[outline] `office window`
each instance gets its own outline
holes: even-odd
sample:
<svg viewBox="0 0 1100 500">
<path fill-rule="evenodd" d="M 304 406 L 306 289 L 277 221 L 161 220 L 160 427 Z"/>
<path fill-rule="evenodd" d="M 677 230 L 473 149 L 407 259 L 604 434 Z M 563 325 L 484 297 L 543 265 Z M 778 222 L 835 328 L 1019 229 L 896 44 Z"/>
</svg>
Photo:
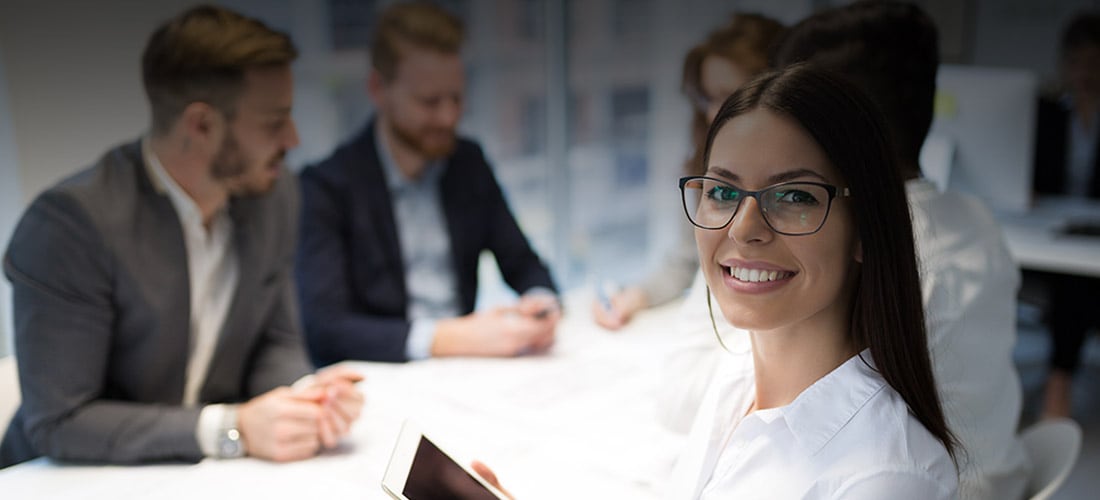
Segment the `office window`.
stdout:
<svg viewBox="0 0 1100 500">
<path fill-rule="evenodd" d="M 571 2 L 560 0 L 453 0 L 436 2 L 466 21 L 467 40 L 463 53 L 467 76 L 466 108 L 459 132 L 480 142 L 525 233 L 565 290 L 606 278 L 626 283 L 641 277 L 668 246 L 682 218 L 675 183 L 688 150 L 689 105 L 679 92 L 680 65 L 684 52 L 737 8 L 770 14 L 789 22 L 809 11 L 810 0 L 594 0 Z M 227 0 L 231 4 L 291 32 L 303 54 L 296 65 L 296 110 L 302 144 L 289 158 L 297 167 L 327 155 L 335 146 L 360 129 L 373 107 L 364 91 L 370 33 L 380 9 L 393 0 Z M 488 301 L 502 300 L 510 293 L 495 275 L 495 265 L 483 266 L 481 296 Z"/>
<path fill-rule="evenodd" d="M 536 154 L 544 150 L 546 140 L 546 102 L 543 95 L 527 96 L 522 99 L 521 115 L 519 119 L 522 138 L 521 143 L 520 153 L 526 155 Z"/>
<path fill-rule="evenodd" d="M 613 0 L 611 4 L 610 21 L 611 29 L 617 39 L 625 40 L 640 37 L 652 32 L 651 24 L 655 21 L 652 14 L 652 0 Z"/>
<path fill-rule="evenodd" d="M 648 178 L 648 163 L 646 147 L 649 136 L 649 89 L 642 86 L 631 86 L 612 90 L 612 132 L 615 149 L 615 172 L 614 179 L 617 185 L 635 187 L 646 186 Z"/>
<path fill-rule="evenodd" d="M 545 0 L 518 0 L 520 11 L 518 23 L 519 35 L 526 39 L 535 41 L 544 40 L 546 27 L 545 16 Z"/>
<path fill-rule="evenodd" d="M 330 28 L 332 49 L 338 51 L 343 50 L 366 49 L 369 45 L 376 12 L 379 2 L 375 0 L 328 0 L 328 21 Z"/>
</svg>

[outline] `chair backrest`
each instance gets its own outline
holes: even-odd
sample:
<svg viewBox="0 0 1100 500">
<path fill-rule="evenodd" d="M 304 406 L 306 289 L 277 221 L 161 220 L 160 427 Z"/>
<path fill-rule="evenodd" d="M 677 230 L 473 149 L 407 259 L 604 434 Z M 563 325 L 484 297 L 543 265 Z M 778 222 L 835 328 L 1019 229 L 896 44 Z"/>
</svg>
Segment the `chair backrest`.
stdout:
<svg viewBox="0 0 1100 500">
<path fill-rule="evenodd" d="M 18 381 L 18 377 L 16 361 L 14 355 L 10 355 L 5 357 L 0 358 L 0 436 L 6 431 L 9 420 L 17 409 L 20 402 L 20 389 Z"/>
<path fill-rule="evenodd" d="M 1032 425 L 1023 431 L 1021 438 L 1030 456 L 1033 468 L 1029 478 L 1026 498 L 1033 500 L 1044 500 L 1049 498 L 1057 491 L 1071 471 L 1078 457 L 1082 439 L 1081 427 L 1073 420 L 1066 418 L 1044 420 Z"/>
</svg>

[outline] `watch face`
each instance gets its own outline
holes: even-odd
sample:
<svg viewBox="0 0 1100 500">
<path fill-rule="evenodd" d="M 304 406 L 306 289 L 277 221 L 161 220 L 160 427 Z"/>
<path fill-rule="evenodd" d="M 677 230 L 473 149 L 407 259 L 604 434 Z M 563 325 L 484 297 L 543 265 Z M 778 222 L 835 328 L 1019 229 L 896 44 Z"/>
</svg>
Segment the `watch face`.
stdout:
<svg viewBox="0 0 1100 500">
<path fill-rule="evenodd" d="M 243 443 L 241 442 L 239 430 L 235 429 L 229 429 L 224 431 L 219 440 L 220 456 L 228 458 L 236 458 L 244 455 Z"/>
</svg>

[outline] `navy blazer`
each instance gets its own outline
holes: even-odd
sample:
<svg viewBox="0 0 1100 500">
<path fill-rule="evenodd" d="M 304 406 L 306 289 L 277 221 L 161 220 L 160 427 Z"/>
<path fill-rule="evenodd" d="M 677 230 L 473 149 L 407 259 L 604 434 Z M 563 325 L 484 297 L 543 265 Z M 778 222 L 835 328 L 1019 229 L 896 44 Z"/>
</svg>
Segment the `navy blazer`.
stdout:
<svg viewBox="0 0 1100 500">
<path fill-rule="evenodd" d="M 1069 125 L 1068 121 L 1069 113 L 1064 104 L 1056 99 L 1042 97 L 1038 103 L 1035 157 L 1033 176 L 1033 190 L 1038 193 L 1050 195 L 1065 194 L 1065 186 L 1067 171 Z M 1098 139 L 1087 196 L 1100 200 L 1100 141 Z"/>
<path fill-rule="evenodd" d="M 302 217 L 296 271 L 307 342 L 314 364 L 321 366 L 347 359 L 383 361 L 407 361 L 406 344 L 411 324 L 407 316 L 408 296 L 403 259 L 390 196 L 375 142 L 375 120 L 371 121 L 362 132 L 334 151 L 330 157 L 301 171 Z M 536 286 L 555 290 L 549 271 L 529 245 L 509 209 L 478 144 L 460 138 L 441 178 L 440 192 L 451 248 L 461 314 L 473 312 L 477 290 L 479 254 L 484 250 L 492 251 L 504 279 L 514 291 L 521 294 Z"/>
</svg>

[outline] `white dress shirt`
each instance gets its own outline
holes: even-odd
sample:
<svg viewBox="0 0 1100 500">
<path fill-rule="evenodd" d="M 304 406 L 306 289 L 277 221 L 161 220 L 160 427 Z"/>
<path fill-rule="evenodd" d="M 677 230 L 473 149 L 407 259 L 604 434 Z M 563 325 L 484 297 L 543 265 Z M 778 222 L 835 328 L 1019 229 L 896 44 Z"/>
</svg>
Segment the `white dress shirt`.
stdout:
<svg viewBox="0 0 1100 500">
<path fill-rule="evenodd" d="M 375 142 L 378 148 L 378 154 L 393 206 L 394 220 L 399 239 L 406 286 L 409 298 L 406 314 L 411 324 L 406 343 L 406 354 L 411 361 L 430 357 L 438 320 L 460 317 L 461 307 L 447 218 L 442 205 L 441 182 L 447 167 L 447 160 L 437 159 L 428 163 L 417 179 L 408 178 L 399 168 L 382 133 L 382 126 L 377 126 L 375 133 Z M 534 287 L 523 292 L 523 296 L 548 295 L 557 298 L 555 291 L 545 287 Z"/>
<path fill-rule="evenodd" d="M 930 500 L 955 498 L 957 483 L 956 469 L 945 448 L 911 415 L 905 402 L 873 369 L 869 351 L 863 351 L 814 383 L 788 405 L 747 413 L 755 396 L 755 382 L 751 352 L 733 353 L 723 359 L 706 394 L 672 481 L 669 497 L 692 499 L 815 499 L 820 498 Z"/>
<path fill-rule="evenodd" d="M 916 178 L 906 183 L 918 254 L 930 351 L 934 372 L 948 423 L 965 450 L 960 455 L 960 499 L 1011 499 L 1022 498 L 1030 469 L 1028 456 L 1016 435 L 1022 403 L 1022 388 L 1012 357 L 1016 337 L 1016 296 L 1020 281 L 1018 268 L 1005 245 L 1000 227 L 988 209 L 974 197 L 953 191 L 939 192 L 931 182 Z"/>
<path fill-rule="evenodd" d="M 406 343 L 406 355 L 411 359 L 429 358 L 438 320 L 458 316 L 460 309 L 450 238 L 441 202 L 440 182 L 447 165 L 443 160 L 431 161 L 417 179 L 410 179 L 399 169 L 382 132 L 382 126 L 377 126 L 375 136 L 378 153 L 393 205 L 394 220 L 399 239 L 407 291 L 409 296 L 407 314 L 411 324 Z"/>
<path fill-rule="evenodd" d="M 751 344 L 745 332 L 736 329 L 725 320 L 717 303 L 713 301 L 714 320 L 712 324 L 707 305 L 706 282 L 701 270 L 696 265 L 697 269 L 691 286 L 679 308 L 675 324 L 660 367 L 663 374 L 659 379 L 655 410 L 658 420 L 668 429 L 681 434 L 689 432 L 716 367 L 722 358 L 729 355 L 716 338 L 716 329 L 727 349 L 737 355 L 749 352 Z"/>
<path fill-rule="evenodd" d="M 197 405 L 199 392 L 205 379 L 224 322 L 237 287 L 239 267 L 233 243 L 233 224 L 226 207 L 214 215 L 208 229 L 204 223 L 200 209 L 167 172 L 151 148 L 148 138 L 142 144 L 147 169 L 155 189 L 168 196 L 179 218 L 187 253 L 190 290 L 190 326 L 191 338 L 184 394 L 183 406 Z M 224 410 L 224 405 L 208 405 L 201 411 L 196 436 L 205 455 L 212 456 L 217 454 L 216 441 Z"/>
</svg>

